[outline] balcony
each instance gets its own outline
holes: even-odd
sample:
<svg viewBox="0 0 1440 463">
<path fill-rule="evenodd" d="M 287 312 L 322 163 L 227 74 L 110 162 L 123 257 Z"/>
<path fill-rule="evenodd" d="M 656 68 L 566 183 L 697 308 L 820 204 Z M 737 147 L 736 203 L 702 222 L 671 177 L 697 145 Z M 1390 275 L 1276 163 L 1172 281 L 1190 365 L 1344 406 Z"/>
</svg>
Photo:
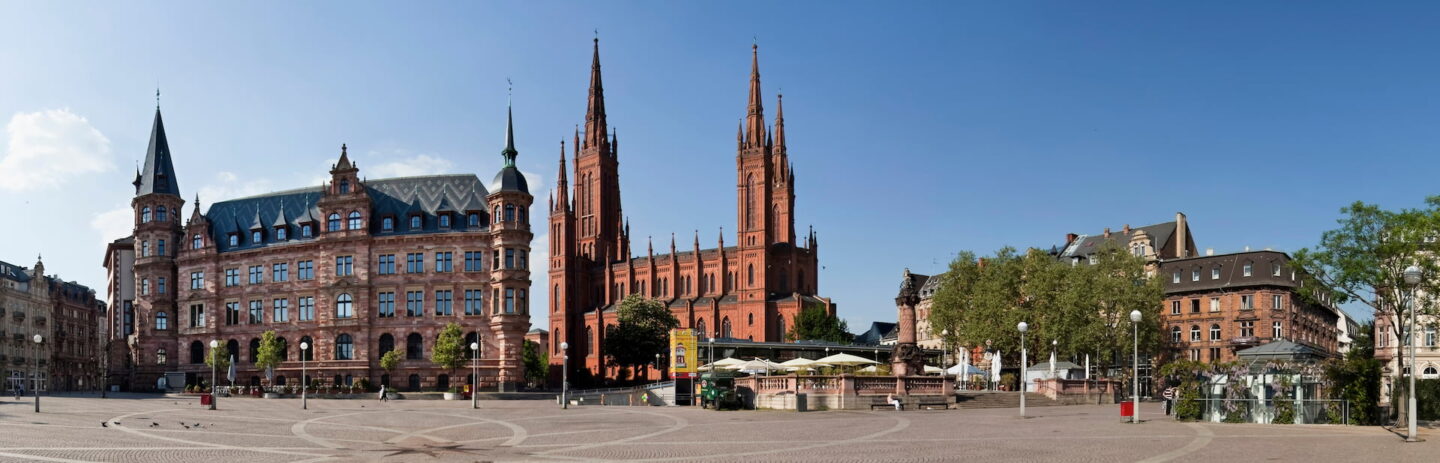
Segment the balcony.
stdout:
<svg viewBox="0 0 1440 463">
<path fill-rule="evenodd" d="M 36 326 L 45 326 L 47 319 L 47 318 L 43 316 L 39 316 L 35 318 L 35 322 Z"/>
<path fill-rule="evenodd" d="M 22 322 L 26 319 L 26 314 L 22 311 L 17 310 L 12 313 L 13 319 L 18 322 Z"/>
</svg>

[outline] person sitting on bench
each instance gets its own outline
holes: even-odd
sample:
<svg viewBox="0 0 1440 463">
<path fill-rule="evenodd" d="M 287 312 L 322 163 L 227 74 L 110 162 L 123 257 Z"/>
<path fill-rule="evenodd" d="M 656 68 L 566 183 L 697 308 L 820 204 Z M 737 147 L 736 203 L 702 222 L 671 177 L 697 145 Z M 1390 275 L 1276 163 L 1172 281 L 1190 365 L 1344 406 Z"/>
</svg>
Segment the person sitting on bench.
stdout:
<svg viewBox="0 0 1440 463">
<path fill-rule="evenodd" d="M 892 393 L 887 396 L 886 402 L 894 406 L 897 411 L 902 410 L 902 403 L 897 397 L 896 399 Z"/>
</svg>

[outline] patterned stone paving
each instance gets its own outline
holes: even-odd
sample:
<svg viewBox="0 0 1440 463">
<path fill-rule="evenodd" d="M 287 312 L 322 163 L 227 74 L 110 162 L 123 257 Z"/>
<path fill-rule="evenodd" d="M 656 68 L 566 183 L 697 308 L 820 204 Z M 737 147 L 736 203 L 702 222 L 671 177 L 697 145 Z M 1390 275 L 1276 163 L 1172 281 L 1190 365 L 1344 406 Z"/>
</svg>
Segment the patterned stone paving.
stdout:
<svg viewBox="0 0 1440 463">
<path fill-rule="evenodd" d="M 800 413 L 771 411 L 711 411 L 680 407 L 573 407 L 567 411 L 548 401 L 481 401 L 481 410 L 470 410 L 468 401 L 412 401 L 310 400 L 308 410 L 301 410 L 299 400 L 221 399 L 219 411 L 206 411 L 192 399 L 123 395 L 106 399 L 79 397 L 42 397 L 42 413 L 34 414 L 31 399 L 0 398 L 0 461 L 269 462 L 374 461 L 826 461 L 1217 461 L 1437 461 L 1440 443 L 1403 444 L 1394 434 L 1379 428 L 1320 426 L 1274 426 L 1177 423 L 1159 415 L 1157 405 L 1147 404 L 1141 414 L 1154 419 L 1137 426 L 1121 423 L 1114 406 L 1032 407 L 1030 419 L 1018 419 L 1015 409 L 929 411 L 849 411 Z"/>
</svg>

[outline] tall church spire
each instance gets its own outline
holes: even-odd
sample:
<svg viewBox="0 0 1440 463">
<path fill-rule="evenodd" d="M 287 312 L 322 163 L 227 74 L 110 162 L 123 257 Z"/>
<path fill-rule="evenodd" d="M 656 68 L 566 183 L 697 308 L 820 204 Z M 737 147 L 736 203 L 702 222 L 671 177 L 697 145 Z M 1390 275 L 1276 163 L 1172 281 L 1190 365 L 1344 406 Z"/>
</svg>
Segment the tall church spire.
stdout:
<svg viewBox="0 0 1440 463">
<path fill-rule="evenodd" d="M 763 105 L 761 99 L 760 76 L 758 69 L 758 44 L 752 46 L 752 71 L 750 81 L 746 126 L 747 130 L 747 146 L 763 146 L 766 138 L 766 126 L 763 114 Z"/>
<path fill-rule="evenodd" d="M 783 117 L 783 94 L 777 93 L 777 106 L 775 124 L 774 144 L 778 152 L 783 152 L 785 147 L 784 120 Z"/>
<path fill-rule="evenodd" d="M 607 129 L 600 61 L 598 47 L 598 36 L 594 41 L 592 65 L 587 111 L 585 118 L 585 147 L 596 146 L 606 143 L 606 135 Z"/>
<path fill-rule="evenodd" d="M 563 137 L 560 142 L 560 150 L 558 174 L 555 197 L 557 197 L 559 206 L 556 210 L 568 210 L 569 204 L 568 179 L 566 171 L 565 148 L 565 142 Z"/>
<path fill-rule="evenodd" d="M 505 138 L 506 144 L 501 154 L 504 158 L 504 167 L 515 167 L 515 159 L 518 153 L 514 145 L 513 116 L 513 104 L 507 96 L 507 126 Z"/>
<path fill-rule="evenodd" d="M 157 104 L 150 138 L 145 160 L 136 182 L 136 195 L 163 194 L 179 196 L 179 189 L 163 124 L 161 112 Z"/>
</svg>

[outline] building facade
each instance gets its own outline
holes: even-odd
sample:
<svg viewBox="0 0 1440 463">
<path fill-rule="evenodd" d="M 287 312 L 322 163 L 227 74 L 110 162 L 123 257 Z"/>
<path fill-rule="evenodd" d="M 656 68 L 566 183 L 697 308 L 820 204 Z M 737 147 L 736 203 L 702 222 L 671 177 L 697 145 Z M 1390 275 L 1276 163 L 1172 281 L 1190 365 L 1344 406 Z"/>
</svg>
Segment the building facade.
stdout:
<svg viewBox="0 0 1440 463">
<path fill-rule="evenodd" d="M 105 324 L 120 361 L 109 364 L 110 379 L 137 391 L 199 383 L 211 373 L 204 362 L 211 341 L 222 343 L 237 362 L 237 385 L 298 384 L 304 358 L 311 383 L 347 385 L 358 379 L 408 390 L 443 388 L 471 383 L 508 390 L 523 382 L 522 340 L 529 327 L 530 192 L 516 164 L 512 124 L 507 127 L 503 167 L 488 187 L 472 174 L 364 180 L 344 147 L 325 185 L 220 202 L 201 212 L 198 197 L 187 222 L 181 225 L 182 200 L 158 107 L 145 163 L 135 180 L 134 235 L 111 246 L 105 260 L 110 276 L 109 301 L 120 304 Z M 477 379 L 467 369 L 451 372 L 435 367 L 429 360 L 440 332 L 449 322 L 461 325 L 468 344 L 479 341 L 481 371 Z M 273 371 L 273 380 L 254 366 L 262 333 L 273 329 L 281 340 L 283 362 Z M 405 354 L 395 371 L 382 370 L 379 358 L 393 349 Z"/>
<path fill-rule="evenodd" d="M 101 386 L 102 375 L 100 358 L 102 338 L 99 332 L 102 318 L 107 307 L 105 302 L 97 298 L 96 291 L 83 285 L 54 278 L 47 278 L 53 318 L 50 377 L 50 391 L 98 391 Z"/>
<path fill-rule="evenodd" d="M 657 255 L 649 242 L 644 256 L 633 257 L 628 224 L 622 211 L 618 166 L 618 136 L 608 130 L 597 40 L 592 61 L 589 94 L 583 133 L 577 131 L 572 148 L 573 172 L 568 172 L 562 143 L 558 181 L 550 209 L 550 360 L 555 367 L 563 364 L 561 342 L 568 343 L 572 378 L 581 371 L 597 377 L 614 378 L 621 372 L 604 361 L 604 330 L 616 324 L 617 303 L 630 293 L 658 299 L 667 305 L 683 327 L 695 329 L 708 336 L 770 342 L 782 340 L 796 315 L 805 307 L 822 307 L 833 315 L 835 307 L 828 299 L 818 298 L 818 249 L 813 229 L 802 239 L 795 230 L 795 177 L 788 155 L 782 108 L 778 100 L 773 130 L 764 119 L 757 50 L 752 48 L 752 68 L 746 116 L 736 137 L 737 224 L 734 245 L 726 247 L 723 229 L 714 248 L 701 249 L 698 232 L 689 250 L 678 250 L 672 234 L 669 252 Z M 574 175 L 575 186 L 570 188 L 569 175 Z"/>
<path fill-rule="evenodd" d="M 1330 303 L 1312 303 L 1301 297 L 1300 291 L 1305 279 L 1291 267 L 1289 256 L 1282 252 L 1265 250 L 1162 261 L 1160 273 L 1165 282 L 1165 299 L 1160 318 L 1164 332 L 1163 339 L 1171 345 L 1173 357 L 1206 362 L 1224 362 L 1236 360 L 1236 351 L 1282 339 L 1314 348 L 1326 355 L 1338 355 L 1341 311 Z"/>
<path fill-rule="evenodd" d="M 31 269 L 0 261 L 0 369 L 4 370 L 4 386 L 7 391 L 13 391 L 22 385 L 28 391 L 49 389 L 49 374 L 45 371 L 51 366 L 53 302 L 50 296 L 51 286 L 44 275 L 44 264 L 37 259 L 37 263 Z M 40 335 L 43 342 L 38 344 L 33 341 L 34 335 Z"/>
</svg>

